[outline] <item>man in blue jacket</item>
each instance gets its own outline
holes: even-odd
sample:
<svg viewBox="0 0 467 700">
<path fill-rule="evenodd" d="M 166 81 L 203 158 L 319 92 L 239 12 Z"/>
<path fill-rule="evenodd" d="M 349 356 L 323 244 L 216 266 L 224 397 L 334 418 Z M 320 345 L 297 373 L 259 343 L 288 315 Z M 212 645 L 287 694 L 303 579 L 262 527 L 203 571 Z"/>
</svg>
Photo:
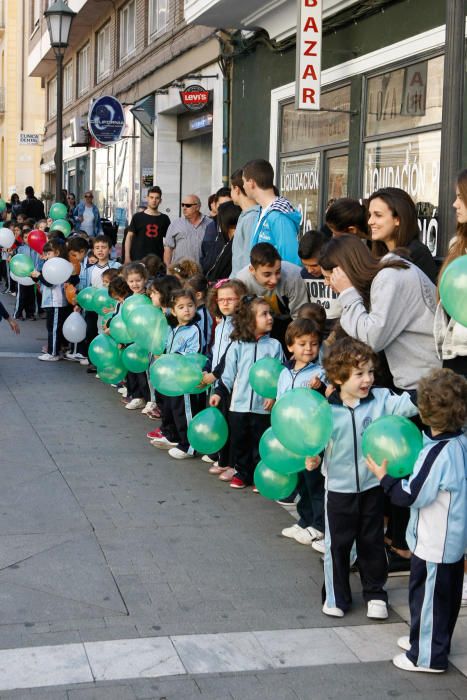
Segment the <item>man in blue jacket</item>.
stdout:
<svg viewBox="0 0 467 700">
<path fill-rule="evenodd" d="M 298 237 L 301 219 L 301 214 L 295 210 L 288 200 L 277 195 L 277 191 L 274 187 L 274 171 L 272 166 L 267 160 L 257 159 L 248 162 L 243 168 L 243 178 L 244 188 L 247 196 L 255 201 L 261 207 L 254 232 L 251 241 L 251 248 L 258 243 L 270 243 L 279 251 L 282 260 L 299 265 L 301 264 L 298 254 Z"/>
</svg>

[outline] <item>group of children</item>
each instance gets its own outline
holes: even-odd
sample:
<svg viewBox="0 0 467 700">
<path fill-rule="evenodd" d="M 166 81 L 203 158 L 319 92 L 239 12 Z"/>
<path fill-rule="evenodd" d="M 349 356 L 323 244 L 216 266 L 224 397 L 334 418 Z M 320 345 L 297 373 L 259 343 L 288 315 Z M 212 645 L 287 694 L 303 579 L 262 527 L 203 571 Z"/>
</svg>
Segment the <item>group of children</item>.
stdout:
<svg viewBox="0 0 467 700">
<path fill-rule="evenodd" d="M 411 637 L 398 640 L 405 653 L 395 657 L 394 664 L 406 670 L 438 672 L 446 670 L 452 635 L 461 604 L 467 524 L 467 439 L 464 431 L 467 418 L 467 381 L 450 370 L 435 370 L 420 382 L 417 399 L 408 393 L 395 394 L 388 389 L 374 387 L 377 356 L 365 343 L 349 338 L 326 340 L 326 314 L 322 305 L 304 302 L 286 328 L 274 326 L 278 300 L 251 294 L 241 279 L 220 280 L 210 288 L 195 264 L 185 260 L 166 272 L 157 256 L 122 266 L 110 258 L 111 244 L 104 236 L 96 236 L 89 251 L 87 241 L 78 235 L 65 243 L 52 240 L 45 245 L 42 260 L 60 254 L 75 265 L 74 275 L 63 285 L 49 286 L 38 268 L 32 276 L 41 283 L 43 308 L 47 310 L 48 344 L 42 360 L 58 360 L 64 345 L 60 326 L 76 303 L 77 291 L 88 286 L 105 286 L 116 303 L 115 314 L 130 295 L 146 294 L 166 315 L 170 326 L 165 352 L 186 355 L 202 352 L 206 357 L 202 383 L 207 392 L 174 397 L 162 396 L 152 387 L 147 372 L 128 373 L 126 382 L 118 386 L 125 407 L 162 420 L 159 428 L 148 432 L 151 444 L 178 460 L 195 457 L 188 439 L 188 427 L 193 416 L 208 404 L 219 408 L 228 419 L 229 442 L 218 454 L 201 456 L 209 465 L 209 472 L 238 491 L 254 485 L 254 472 L 259 459 L 259 440 L 269 425 L 274 399 L 264 399 L 252 389 L 248 376 L 253 365 L 263 357 L 277 358 L 285 365 L 279 378 L 276 400 L 296 387 L 310 387 L 327 396 L 332 411 L 334 431 L 323 454 L 307 456 L 299 478 L 298 523 L 282 531 L 283 535 L 324 552 L 323 614 L 342 618 L 353 603 L 348 575 L 355 556 L 369 619 L 387 619 L 387 560 L 384 541 L 384 494 L 396 504 L 409 505 L 412 513 L 407 535 L 413 552 L 410 586 Z M 385 463 L 379 465 L 362 452 L 362 434 L 373 420 L 390 414 L 411 417 L 419 415 L 426 428 L 425 444 L 410 478 L 397 480 L 387 476 Z M 85 314 L 87 337 L 80 346 L 68 350 L 63 357 L 86 364 L 89 371 L 94 371 L 87 357 L 87 347 L 98 332 L 110 333 L 109 323 L 88 310 Z M 306 251 L 307 259 L 314 259 L 314 251 Z"/>
</svg>

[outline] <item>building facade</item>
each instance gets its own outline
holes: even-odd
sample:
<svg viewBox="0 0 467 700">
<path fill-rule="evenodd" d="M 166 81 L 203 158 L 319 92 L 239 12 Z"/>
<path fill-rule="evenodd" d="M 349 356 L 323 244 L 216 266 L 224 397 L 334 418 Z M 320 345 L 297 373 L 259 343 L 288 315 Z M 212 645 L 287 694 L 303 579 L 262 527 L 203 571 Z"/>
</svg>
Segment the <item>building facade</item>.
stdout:
<svg viewBox="0 0 467 700">
<path fill-rule="evenodd" d="M 27 70 L 28 42 L 32 27 L 31 4 L 14 0 L 0 0 L 0 194 L 5 199 L 9 199 L 12 193 L 17 192 L 22 200 L 25 187 L 32 185 L 37 193 L 41 192 L 42 181 L 40 167 L 44 121 L 44 90 L 40 79 L 28 77 Z"/>
</svg>

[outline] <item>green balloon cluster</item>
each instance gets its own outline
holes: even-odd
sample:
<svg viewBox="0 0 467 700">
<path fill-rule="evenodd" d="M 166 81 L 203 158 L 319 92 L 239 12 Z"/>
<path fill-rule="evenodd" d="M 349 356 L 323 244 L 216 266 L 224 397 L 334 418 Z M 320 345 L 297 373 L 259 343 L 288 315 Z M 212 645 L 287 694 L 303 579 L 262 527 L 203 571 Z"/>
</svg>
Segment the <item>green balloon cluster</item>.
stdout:
<svg viewBox="0 0 467 700">
<path fill-rule="evenodd" d="M 295 454 L 282 445 L 282 444 L 275 435 L 272 428 L 268 428 L 262 436 L 259 445 L 259 451 L 262 461 L 271 469 L 281 474 L 289 475 L 301 471 L 305 468 L 305 456 Z"/>
<path fill-rule="evenodd" d="M 101 334 L 94 338 L 89 347 L 88 354 L 90 360 L 98 369 L 116 366 L 121 364 L 118 346 L 113 339 L 106 335 Z"/>
<path fill-rule="evenodd" d="M 152 366 L 150 370 L 150 375 L 151 381 L 156 390 L 162 394 L 168 396 L 179 396 L 187 394 L 199 393 L 206 390 L 205 388 L 198 388 L 203 376 L 197 360 L 192 360 L 189 355 L 182 355 L 175 353 L 169 353 L 160 357 Z"/>
<path fill-rule="evenodd" d="M 191 421 L 188 426 L 188 440 L 193 449 L 202 454 L 213 454 L 217 452 L 226 444 L 228 436 L 228 428 L 227 423 L 223 415 L 217 408 L 209 407 L 196 415 Z"/>
<path fill-rule="evenodd" d="M 149 366 L 149 354 L 147 350 L 141 347 L 135 342 L 127 347 L 122 352 L 122 363 L 127 370 L 134 373 L 140 373 L 145 371 Z"/>
<path fill-rule="evenodd" d="M 277 401 L 272 410 L 271 423 L 274 434 L 283 446 L 295 454 L 306 456 L 318 455 L 324 448 L 331 437 L 333 424 L 331 408 L 325 398 L 315 391 L 307 388 L 298 388 L 287 392 Z"/>
<path fill-rule="evenodd" d="M 451 262 L 446 268 L 441 279 L 439 289 L 441 304 L 449 315 L 460 324 L 467 327 L 467 254 L 464 254 Z"/>
<path fill-rule="evenodd" d="M 34 265 L 31 257 L 27 255 L 23 254 L 17 254 L 12 257 L 10 264 L 10 269 L 12 273 L 18 277 L 28 277 L 32 273 L 34 269 Z"/>
<path fill-rule="evenodd" d="M 112 337 L 117 343 L 122 344 L 128 344 L 132 342 L 132 339 L 129 333 L 125 323 L 123 320 L 121 313 L 119 313 L 111 319 L 109 326 L 110 333 Z"/>
<path fill-rule="evenodd" d="M 406 477 L 412 473 L 415 463 L 422 448 L 423 441 L 421 431 L 407 418 L 399 416 L 390 415 L 379 418 L 370 424 L 363 433 L 362 444 L 362 452 L 365 457 L 369 455 L 380 465 L 384 459 L 388 459 L 387 471 L 389 475 L 395 478 Z"/>
<path fill-rule="evenodd" d="M 83 289 L 79 292 L 76 298 L 78 304 L 82 309 L 90 311 L 93 310 L 93 305 L 94 295 L 97 290 L 96 288 L 90 286 Z"/>
<path fill-rule="evenodd" d="M 49 212 L 49 216 L 55 221 L 56 220 L 64 219 L 67 216 L 68 212 L 66 205 L 60 202 L 57 202 L 51 205 Z"/>
<path fill-rule="evenodd" d="M 134 309 L 139 306 L 152 307 L 151 300 L 147 296 L 140 294 L 134 294 L 126 299 L 123 304 L 121 308 L 122 317 L 125 323 L 127 324 Z"/>
<path fill-rule="evenodd" d="M 281 362 L 277 358 L 265 357 L 256 362 L 251 368 L 249 374 L 249 382 L 253 390 L 262 397 L 269 398 L 276 398 L 278 380 L 281 373 L 284 368 Z"/>
<path fill-rule="evenodd" d="M 269 468 L 262 460 L 256 467 L 254 475 L 254 483 L 261 495 L 272 500 L 276 500 L 287 497 L 292 493 L 297 486 L 298 480 L 297 474 L 281 474 Z"/>
<path fill-rule="evenodd" d="M 103 315 L 106 309 L 108 314 L 110 310 L 115 309 L 115 300 L 110 297 L 108 293 L 107 288 L 104 287 L 100 288 L 96 288 L 94 291 L 92 303 L 92 310 L 93 310 L 100 315 Z"/>
<path fill-rule="evenodd" d="M 117 364 L 105 367 L 99 367 L 98 369 L 99 379 L 105 383 L 112 384 L 117 384 L 122 381 L 126 377 L 127 373 L 127 369 L 119 361 Z"/>
<path fill-rule="evenodd" d="M 154 354 L 159 355 L 164 351 L 169 329 L 165 314 L 158 308 L 151 305 L 137 305 L 125 313 L 126 301 L 122 309 L 122 314 L 126 324 L 128 332 L 132 339 L 142 347 Z"/>
<path fill-rule="evenodd" d="M 62 232 L 65 237 L 69 236 L 71 232 L 71 224 L 65 219 L 56 219 L 50 227 L 50 231 L 58 230 Z"/>
</svg>

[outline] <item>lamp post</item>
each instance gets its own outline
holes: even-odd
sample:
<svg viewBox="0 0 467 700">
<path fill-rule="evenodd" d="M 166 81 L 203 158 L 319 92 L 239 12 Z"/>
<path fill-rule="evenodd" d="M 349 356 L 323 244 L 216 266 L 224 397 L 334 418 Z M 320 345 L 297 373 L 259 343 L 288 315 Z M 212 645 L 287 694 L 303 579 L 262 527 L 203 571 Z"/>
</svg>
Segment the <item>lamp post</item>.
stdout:
<svg viewBox="0 0 467 700">
<path fill-rule="evenodd" d="M 56 171 L 56 202 L 61 201 L 61 193 L 63 182 L 63 139 L 62 130 L 63 92 L 63 58 L 68 45 L 71 26 L 73 19 L 76 14 L 63 0 L 56 0 L 44 13 L 47 23 L 50 41 L 52 47 L 56 58 L 56 64 L 57 74 L 56 78 L 57 90 L 56 138 L 56 151 L 55 155 Z"/>
</svg>

